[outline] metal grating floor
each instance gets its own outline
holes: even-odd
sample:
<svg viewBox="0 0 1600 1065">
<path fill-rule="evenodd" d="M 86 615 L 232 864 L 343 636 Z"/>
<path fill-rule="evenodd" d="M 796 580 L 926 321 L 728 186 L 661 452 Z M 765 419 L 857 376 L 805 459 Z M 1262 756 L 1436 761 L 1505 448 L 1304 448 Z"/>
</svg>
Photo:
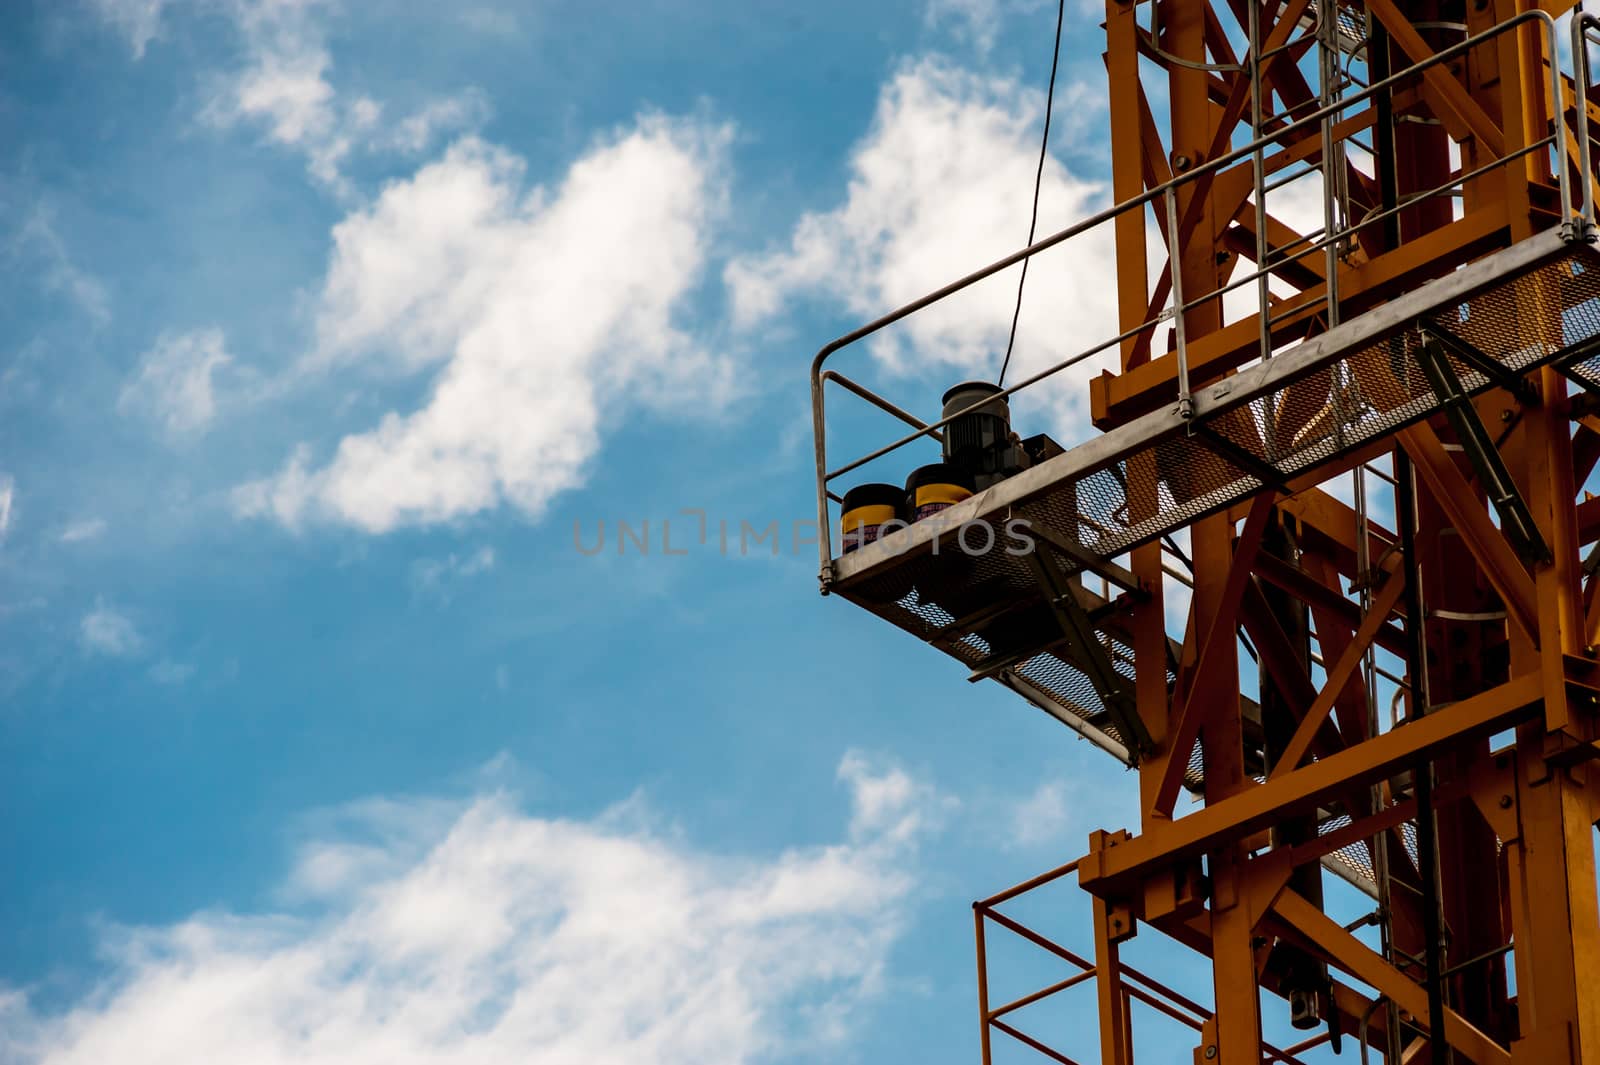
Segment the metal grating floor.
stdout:
<svg viewBox="0 0 1600 1065">
<path fill-rule="evenodd" d="M 1064 573 L 1105 572 L 1127 551 L 1254 495 L 1264 486 L 1308 474 L 1439 409 L 1416 356 L 1424 329 L 1449 332 L 1516 374 L 1557 362 L 1571 375 L 1600 388 L 1600 253 L 1549 231 L 1492 254 L 1195 394 L 1192 421 L 1172 409 L 1153 412 L 992 487 L 948 510 L 832 562 L 824 586 L 963 661 L 979 677 L 992 676 L 1126 762 L 1128 753 L 1087 675 L 1066 658 L 1061 641 L 1040 645 L 1041 634 L 1058 631 L 1026 557 L 1006 551 L 1006 524 L 1021 518 L 1035 533 L 1036 544 Z M 1132 681 L 1132 653 L 1119 627 L 1117 606 L 1086 594 L 1079 597 L 1117 674 Z M 1477 394 L 1490 386 L 1490 377 L 1450 355 L 1465 391 Z M 974 524 L 995 531 L 993 549 L 969 555 L 956 538 L 966 526 L 968 547 L 979 547 L 988 537 L 972 534 Z M 1191 758 L 1188 785 L 1201 784 L 1198 747 Z"/>
</svg>

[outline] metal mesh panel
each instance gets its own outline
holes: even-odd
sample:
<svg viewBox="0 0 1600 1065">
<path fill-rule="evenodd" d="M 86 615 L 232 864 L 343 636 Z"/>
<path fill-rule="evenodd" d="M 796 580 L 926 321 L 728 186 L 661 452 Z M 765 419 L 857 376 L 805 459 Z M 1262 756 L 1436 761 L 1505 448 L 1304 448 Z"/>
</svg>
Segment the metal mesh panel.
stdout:
<svg viewBox="0 0 1600 1065">
<path fill-rule="evenodd" d="M 1324 857 L 1323 863 L 1335 872 L 1370 893 L 1375 891 L 1375 876 L 1367 843 L 1360 841 L 1339 849 Z M 1325 835 L 1343 828 L 1352 823 L 1348 814 L 1339 814 L 1322 821 L 1318 826 L 1318 835 Z"/>
<path fill-rule="evenodd" d="M 1363 840 L 1345 846 L 1325 856 L 1323 864 L 1370 894 L 1376 894 L 1376 877 L 1369 840 Z M 1400 822 L 1397 830 L 1406 855 L 1414 865 L 1418 861 L 1417 828 L 1414 820 Z M 1318 826 L 1318 835 L 1326 835 L 1352 824 L 1349 814 L 1341 813 L 1325 819 Z"/>
<path fill-rule="evenodd" d="M 1013 672 L 1033 688 L 1051 697 L 1059 708 L 1078 716 L 1117 743 L 1127 746 L 1129 741 L 1108 718 L 1101 698 L 1087 674 L 1062 655 L 1051 650 L 1031 657 L 1014 667 Z M 1118 633 L 1104 632 L 1105 646 L 1116 670 L 1131 682 L 1133 677 L 1132 647 Z M 1198 790 L 1203 781 L 1201 748 L 1198 741 L 1192 750 L 1186 771 L 1185 784 L 1192 790 Z M 1174 682 L 1174 674 L 1168 669 L 1166 680 L 1169 686 Z"/>
<path fill-rule="evenodd" d="M 1563 296 L 1563 330 L 1569 336 L 1593 335 L 1596 329 L 1595 319 L 1600 317 L 1600 301 L 1591 290 L 1600 287 L 1600 266 L 1590 261 L 1574 260 L 1572 264 L 1572 279 L 1568 290 Z M 1593 387 L 1600 388 L 1600 353 L 1583 353 L 1565 365 L 1566 371 Z"/>
<path fill-rule="evenodd" d="M 1359 48 L 1365 40 L 1365 27 L 1360 17 L 1351 9 L 1336 5 L 1336 16 L 1339 46 L 1342 51 L 1351 52 Z M 1301 26 L 1305 33 L 1313 35 L 1322 16 L 1322 0 L 1314 0 L 1308 6 L 1307 13 L 1302 17 Z"/>
</svg>

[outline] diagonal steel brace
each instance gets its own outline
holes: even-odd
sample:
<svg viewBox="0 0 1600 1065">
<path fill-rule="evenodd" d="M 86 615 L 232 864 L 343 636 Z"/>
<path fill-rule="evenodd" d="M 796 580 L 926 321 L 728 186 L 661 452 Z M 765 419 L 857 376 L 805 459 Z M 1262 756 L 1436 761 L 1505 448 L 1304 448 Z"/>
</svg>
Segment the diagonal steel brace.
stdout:
<svg viewBox="0 0 1600 1065">
<path fill-rule="evenodd" d="M 1147 729 L 1138 714 L 1135 700 L 1126 678 L 1119 674 L 1098 639 L 1091 620 L 1075 596 L 1068 577 L 1047 551 L 1035 550 L 1026 556 L 1065 639 L 1067 656 L 1088 678 L 1102 701 L 1111 722 L 1116 728 L 1136 764 L 1139 758 L 1155 750 Z"/>
<path fill-rule="evenodd" d="M 1550 550 L 1474 406 L 1451 366 L 1442 342 L 1433 329 L 1424 331 L 1416 356 L 1482 486 L 1500 518 L 1501 531 L 1521 559 L 1528 564 L 1549 561 L 1552 557 Z"/>
<path fill-rule="evenodd" d="M 1537 391 L 1526 377 L 1486 354 L 1474 345 L 1435 322 L 1419 321 L 1416 326 L 1425 344 L 1429 338 L 1434 339 L 1458 359 L 1483 375 L 1485 379 L 1493 382 L 1511 393 L 1524 404 L 1530 405 L 1538 403 Z"/>
</svg>

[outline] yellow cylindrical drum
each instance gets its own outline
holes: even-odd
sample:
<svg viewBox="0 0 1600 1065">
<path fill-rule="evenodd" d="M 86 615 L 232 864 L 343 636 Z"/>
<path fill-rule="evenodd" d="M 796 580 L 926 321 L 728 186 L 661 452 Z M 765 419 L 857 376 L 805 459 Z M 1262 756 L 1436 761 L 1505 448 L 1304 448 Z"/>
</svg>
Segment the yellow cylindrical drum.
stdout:
<svg viewBox="0 0 1600 1065">
<path fill-rule="evenodd" d="M 935 463 L 918 468 L 908 477 L 905 490 L 906 511 L 911 522 L 919 521 L 938 513 L 974 494 L 974 483 L 972 475 L 966 471 L 947 463 Z"/>
<path fill-rule="evenodd" d="M 868 483 L 853 488 L 845 493 L 841 507 L 842 553 L 848 553 L 877 540 L 884 523 L 900 518 L 905 493 L 894 484 Z"/>
</svg>

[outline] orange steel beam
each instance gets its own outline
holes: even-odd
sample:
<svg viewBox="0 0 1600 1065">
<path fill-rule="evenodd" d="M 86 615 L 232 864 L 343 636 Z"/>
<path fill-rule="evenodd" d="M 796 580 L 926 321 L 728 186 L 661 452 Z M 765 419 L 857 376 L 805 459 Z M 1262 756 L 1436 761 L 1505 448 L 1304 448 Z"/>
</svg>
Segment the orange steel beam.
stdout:
<svg viewBox="0 0 1600 1065">
<path fill-rule="evenodd" d="M 1235 75 L 1219 114 L 1214 117 L 1215 131 L 1207 150 L 1195 163 L 1220 156 L 1228 150 L 1234 132 L 1238 126 L 1248 103 L 1251 88 L 1250 79 L 1241 73 Z M 1293 28 L 1309 6 L 1309 0 L 1289 0 L 1263 44 L 1262 53 L 1267 53 L 1284 44 Z M 1189 208 L 1182 217 L 1180 232 L 1186 235 L 1198 225 L 1204 208 L 1209 203 L 1214 174 L 1207 174 L 1196 182 Z M 1278 14 L 1276 1 L 1268 0 L 1263 13 L 1269 20 Z M 1206 5 L 1207 27 L 1211 27 L 1217 19 L 1213 10 Z M 1269 61 L 1262 78 L 1269 79 L 1277 63 Z M 1221 214 L 1227 216 L 1233 213 L 1222 209 Z"/>
<path fill-rule="evenodd" d="M 1106 18 L 1107 50 L 1105 60 L 1109 82 L 1136 96 L 1131 108 L 1115 94 L 1109 109 L 1112 164 L 1112 191 L 1117 202 L 1127 202 L 1143 192 L 1150 168 L 1167 166 L 1163 151 L 1150 151 L 1144 140 L 1146 127 L 1159 144 L 1159 138 L 1140 77 L 1136 45 L 1138 7 L 1133 4 L 1108 4 Z M 1129 211 L 1118 215 L 1112 226 L 1116 251 L 1119 331 L 1129 330 L 1145 319 L 1140 317 L 1147 294 L 1147 265 L 1145 211 Z M 1121 344 L 1121 360 L 1124 370 L 1138 363 L 1138 338 L 1130 338 Z M 1144 346 L 1144 359 L 1149 358 L 1148 340 Z"/>
<path fill-rule="evenodd" d="M 1396 603 L 1405 585 L 1404 573 L 1391 575 L 1373 601 L 1370 610 L 1337 662 L 1328 668 L 1323 688 L 1299 725 L 1276 766 L 1272 768 L 1269 779 L 1279 779 L 1296 768 L 1309 750 L 1316 732 L 1333 708 L 1334 702 L 1352 676 Z"/>
<path fill-rule="evenodd" d="M 1438 117 L 1444 121 L 1457 141 L 1475 137 L 1491 156 L 1503 154 L 1504 138 L 1501 129 L 1489 117 L 1461 84 L 1443 66 L 1434 65 L 1423 70 L 1424 81 L 1443 98 L 1447 106 L 1437 109 Z M 1367 10 L 1382 22 L 1396 44 L 1415 62 L 1422 62 L 1434 52 L 1408 20 L 1389 0 L 1366 0 Z"/>
<path fill-rule="evenodd" d="M 1151 761 L 1161 766 L 1150 809 L 1159 815 L 1169 816 L 1180 788 L 1192 748 L 1208 715 L 1218 706 L 1217 674 L 1227 660 L 1236 660 L 1235 618 L 1272 510 L 1272 495 L 1268 493 L 1258 496 L 1236 544 L 1228 575 L 1213 610 L 1205 620 L 1205 635 L 1197 663 L 1188 678 L 1180 673 L 1179 690 L 1184 694 L 1174 711 L 1163 750 Z"/>
<path fill-rule="evenodd" d="M 1258 583 L 1252 580 L 1247 585 L 1240 607 L 1240 622 L 1256 648 L 1261 673 L 1268 677 L 1298 714 L 1303 714 L 1316 698 L 1317 692 L 1306 665 L 1300 661 L 1283 628 L 1275 621 L 1269 604 Z"/>
<path fill-rule="evenodd" d="M 1339 551 L 1333 559 L 1342 571 L 1352 576 L 1360 576 L 1355 570 L 1356 544 L 1361 535 L 1357 516 L 1353 508 L 1320 488 L 1313 488 L 1296 494 L 1279 502 L 1279 511 L 1293 518 L 1299 528 Z M 1369 553 L 1375 561 L 1395 542 L 1395 535 L 1369 518 Z M 1358 455 L 1351 458 L 1360 460 L 1368 455 Z M 1352 468 L 1360 463 L 1354 461 L 1348 465 Z M 1291 482 L 1291 489 L 1298 486 Z M 1230 511 L 1231 518 L 1237 511 Z"/>
<path fill-rule="evenodd" d="M 1323 857 L 1347 846 L 1362 842 L 1381 832 L 1387 832 L 1414 818 L 1418 812 L 1415 799 L 1409 799 L 1355 821 L 1339 829 L 1321 834 L 1313 841 L 1295 846 L 1292 852 L 1291 863 L 1296 866 L 1319 860 Z"/>
<path fill-rule="evenodd" d="M 1287 880 L 1287 870 L 1270 870 L 1278 874 L 1268 886 L 1263 883 L 1265 868 L 1246 865 L 1237 853 L 1224 853 L 1212 862 L 1211 875 L 1214 897 L 1210 912 L 1214 986 L 1216 1012 L 1205 1034 L 1215 1033 L 1203 1056 L 1217 1061 L 1219 1065 L 1258 1065 L 1263 1059 L 1255 932 L 1267 902 Z"/>
<path fill-rule="evenodd" d="M 1457 531 L 1484 569 L 1484 573 L 1504 602 L 1511 620 L 1531 643 L 1538 644 L 1539 632 L 1533 582 L 1506 540 L 1492 523 L 1464 477 L 1451 460 L 1431 427 L 1424 424 L 1405 429 L 1396 434 L 1437 503 L 1449 515 Z"/>
<path fill-rule="evenodd" d="M 1429 1017 L 1427 996 L 1423 987 L 1401 972 L 1293 890 L 1285 888 L 1272 903 L 1273 912 L 1308 944 L 1349 974 L 1377 989 L 1406 1011 L 1436 1030 L 1435 1019 Z M 1448 1007 L 1444 1015 L 1443 1032 L 1449 1043 L 1479 1065 L 1511 1065 L 1513 1059 L 1509 1052 Z"/>
<path fill-rule="evenodd" d="M 1454 743 L 1497 731 L 1531 715 L 1542 696 L 1542 676 L 1530 673 L 1414 720 L 1386 733 L 1277 778 L 1250 787 L 1224 801 L 1210 805 L 1115 847 L 1090 855 L 1079 867 L 1080 884 L 1095 894 L 1114 892 L 1173 862 L 1198 855 L 1229 838 L 1239 838 L 1269 826 L 1286 817 L 1309 810 L 1341 788 L 1370 783 Z"/>
<path fill-rule="evenodd" d="M 1325 670 L 1342 659 L 1366 619 L 1358 609 L 1351 614 L 1338 615 L 1317 603 L 1307 603 L 1317 636 Z M 1375 708 L 1369 706 L 1369 698 L 1363 675 L 1358 669 L 1334 695 L 1334 705 L 1340 734 L 1347 745 L 1359 741 L 1371 731 L 1369 718 Z M 1309 553 L 1302 557 L 1302 566 L 1325 585 L 1338 585 L 1331 561 L 1322 555 Z M 1387 621 L 1376 624 L 1372 646 L 1381 646 L 1386 635 L 1395 634 L 1401 635 L 1401 656 L 1405 654 L 1403 634 Z"/>
<path fill-rule="evenodd" d="M 1122 967 L 1119 948 L 1121 937 L 1131 934 L 1132 928 L 1118 925 L 1115 929 L 1112 905 L 1104 899 L 1094 899 L 1093 903 L 1094 919 L 1095 966 L 1100 975 L 1097 985 L 1102 1065 L 1134 1065 L 1131 1018 L 1122 985 Z M 1092 839 L 1091 848 L 1100 842 Z"/>
</svg>

